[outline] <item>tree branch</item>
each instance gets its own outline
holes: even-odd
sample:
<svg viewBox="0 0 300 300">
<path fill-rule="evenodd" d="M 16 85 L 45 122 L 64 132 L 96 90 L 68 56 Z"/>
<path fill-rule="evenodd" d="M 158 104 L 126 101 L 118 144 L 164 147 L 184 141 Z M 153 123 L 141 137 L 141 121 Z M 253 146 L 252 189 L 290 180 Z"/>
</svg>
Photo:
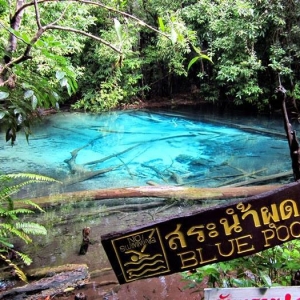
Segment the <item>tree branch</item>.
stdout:
<svg viewBox="0 0 300 300">
<path fill-rule="evenodd" d="M 106 10 L 111 11 L 124 16 L 131 19 L 136 21 L 139 25 L 143 26 L 159 34 L 164 36 L 170 40 L 170 38 L 168 35 L 149 25 L 140 19 L 132 15 L 125 12 L 120 11 L 111 7 L 105 5 L 99 2 L 97 2 L 86 0 L 66 0 L 69 1 L 76 2 L 80 3 L 89 4 L 95 5 L 103 8 Z"/>
<path fill-rule="evenodd" d="M 54 21 L 49 25 L 55 25 L 56 24 L 62 19 L 66 12 L 69 6 L 69 3 L 61 14 L 59 18 L 56 18 L 58 19 Z"/>
<path fill-rule="evenodd" d="M 106 10 L 119 14 L 136 21 L 139 25 L 143 26 L 159 34 L 164 36 L 170 40 L 170 36 L 149 25 L 140 19 L 132 15 L 114 8 L 107 6 L 106 5 L 99 2 L 97 2 L 86 0 L 66 0 L 63 2 L 73 2 L 85 4 L 90 5 L 94 5 L 105 9 Z M 58 0 L 41 0 L 37 1 L 35 0 L 27 3 L 17 9 L 15 13 L 14 17 L 16 17 L 27 7 L 34 5 L 34 1 L 35 1 L 40 4 L 40 3 L 53 2 L 58 2 Z"/>
<path fill-rule="evenodd" d="M 119 54 L 122 54 L 122 52 L 118 49 L 112 45 L 101 38 L 84 31 L 73 28 L 60 26 L 56 25 L 48 25 L 44 27 L 44 30 L 50 30 L 48 29 L 67 31 L 77 33 L 88 37 L 98 41 L 109 47 Z"/>
<path fill-rule="evenodd" d="M 11 18 L 11 26 L 15 31 L 19 28 L 24 11 L 27 7 L 34 6 L 35 9 L 36 19 L 38 30 L 35 35 L 30 42 L 30 44 L 27 43 L 22 39 L 18 37 L 14 34 L 2 24 L 0 22 L 0 25 L 10 32 L 9 52 L 12 53 L 16 47 L 16 42 L 18 38 L 28 45 L 27 46 L 23 54 L 17 58 L 12 60 L 10 56 L 5 62 L 7 63 L 0 69 L 0 76 L 4 74 L 9 68 L 15 65 L 32 58 L 30 54 L 32 47 L 34 44 L 41 36 L 46 30 L 58 30 L 67 31 L 83 35 L 90 38 L 100 42 L 110 48 L 114 51 L 121 55 L 122 51 L 103 39 L 90 33 L 75 28 L 67 27 L 56 25 L 63 17 L 68 7 L 66 7 L 59 18 L 50 24 L 42 27 L 38 5 L 43 3 L 52 2 L 58 2 L 58 0 L 34 0 L 25 4 L 23 0 L 17 0 L 17 8 L 15 14 Z M 66 0 L 63 2 L 73 2 L 80 3 L 88 5 L 92 5 L 100 7 L 106 10 L 126 17 L 135 21 L 140 25 L 145 27 L 169 39 L 171 38 L 168 35 L 149 25 L 143 21 L 136 17 L 132 15 L 101 3 L 87 0 Z"/>
<path fill-rule="evenodd" d="M 38 0 L 34 0 L 34 4 L 35 10 L 36 18 L 38 29 L 41 29 L 42 27 L 40 19 L 40 15 L 37 1 Z"/>
<path fill-rule="evenodd" d="M 22 9 L 18 15 L 15 14 L 13 17 L 10 18 L 10 25 L 12 29 L 17 30 L 18 30 L 21 24 L 22 18 L 22 16 L 24 12 Z M 10 35 L 9 43 L 7 49 L 9 53 L 11 53 L 16 50 L 17 44 L 17 39 L 15 35 L 13 34 Z M 16 7 L 17 11 L 18 10 L 24 5 L 24 1 L 22 0 L 17 0 Z"/>
</svg>

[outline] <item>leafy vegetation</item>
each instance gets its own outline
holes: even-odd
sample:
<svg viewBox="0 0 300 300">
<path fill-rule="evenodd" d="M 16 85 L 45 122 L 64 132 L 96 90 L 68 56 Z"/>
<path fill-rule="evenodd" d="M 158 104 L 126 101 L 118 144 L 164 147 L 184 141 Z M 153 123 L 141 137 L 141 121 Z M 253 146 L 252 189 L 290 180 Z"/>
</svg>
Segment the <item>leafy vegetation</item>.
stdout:
<svg viewBox="0 0 300 300">
<path fill-rule="evenodd" d="M 188 288 L 194 288 L 204 281 L 207 282 L 208 287 L 222 287 L 226 288 L 231 287 L 256 287 L 287 286 L 291 285 L 293 274 L 300 268 L 298 263 L 300 256 L 300 240 L 295 240 L 279 246 L 274 247 L 251 256 L 235 259 L 227 262 L 223 262 L 209 265 L 199 268 L 193 273 L 187 272 L 183 273 L 183 277 L 189 281 Z"/>
<path fill-rule="evenodd" d="M 192 88 L 197 91 L 197 97 L 193 100 L 210 101 L 226 106 L 246 104 L 258 110 L 272 110 L 278 107 L 275 90 L 280 81 L 285 87 L 292 102 L 298 101 L 300 44 L 299 35 L 299 17 L 300 3 L 280 1 L 223 1 L 196 0 L 174 1 L 134 1 L 128 0 L 96 2 L 84 0 L 75 1 L 33 1 L 21 0 L 14 3 L 2 0 L 0 15 L 0 102 L 0 121 L 6 132 L 6 140 L 14 143 L 18 131 L 22 129 L 29 135 L 31 122 L 46 108 L 58 108 L 60 103 L 70 100 L 74 109 L 83 109 L 87 111 L 98 112 L 158 96 L 171 96 L 177 93 L 190 93 Z"/>
<path fill-rule="evenodd" d="M 33 174 L 20 173 L 14 174 L 0 175 L 0 261 L 2 260 L 12 267 L 19 278 L 24 281 L 27 280 L 25 275 L 17 265 L 11 261 L 10 257 L 15 257 L 19 258 L 28 266 L 32 261 L 30 257 L 24 253 L 14 249 L 14 241 L 16 238 L 21 240 L 26 243 L 32 242 L 31 235 L 43 235 L 47 234 L 46 228 L 36 223 L 30 222 L 25 222 L 21 220 L 21 216 L 34 213 L 33 209 L 29 209 L 26 207 L 31 207 L 36 210 L 43 212 L 43 211 L 40 207 L 30 200 L 25 199 L 17 200 L 11 197 L 16 194 L 22 188 L 29 184 L 45 182 L 55 182 L 56 180 L 44 176 Z"/>
<path fill-rule="evenodd" d="M 5 139 L 14 144 L 18 131 L 23 130 L 28 138 L 33 120 L 43 114 L 44 109 L 53 108 L 58 109 L 63 102 L 71 103 L 73 108 L 97 113 L 141 100 L 145 101 L 158 96 L 172 97 L 177 93 L 190 94 L 192 88 L 196 87 L 197 94 L 193 101 L 211 101 L 223 107 L 234 105 L 247 105 L 259 111 L 272 111 L 279 107 L 275 91 L 279 83 L 283 84 L 297 113 L 297 102 L 300 98 L 300 81 L 299 76 L 300 54 L 299 23 L 300 1 L 234 0 L 223 1 L 219 0 L 174 0 L 170 1 L 118 0 L 96 2 L 85 0 L 50 1 L 24 0 L 12 1 L 0 0 L 0 124 L 5 133 Z M 283 257 L 298 255 L 298 243 L 294 242 L 250 258 L 244 270 L 239 269 L 240 261 L 226 263 L 205 267 L 189 277 L 198 282 L 206 275 L 211 274 L 211 284 L 226 285 L 252 284 L 257 285 L 275 282 L 282 284 L 287 273 L 281 269 L 279 277 L 261 272 L 267 261 L 271 270 L 279 262 L 289 271 L 293 264 L 283 264 Z M 14 236 L 30 243 L 30 234 L 44 234 L 45 230 L 37 225 L 18 222 L 19 216 L 33 211 L 15 207 L 11 195 L 17 192 L 23 185 L 41 180 L 35 176 L 20 184 L 6 186 L 12 176 L 0 176 L 0 217 L 3 221 L 0 225 L 1 258 L 10 263 L 6 255 L 14 247 L 10 240 Z M 228 272 L 232 268 L 237 270 L 235 282 Z M 25 263 L 31 262 L 26 255 L 18 253 Z M 246 269 L 251 271 L 253 278 L 246 278 Z M 269 258 L 275 256 L 272 264 Z"/>
</svg>

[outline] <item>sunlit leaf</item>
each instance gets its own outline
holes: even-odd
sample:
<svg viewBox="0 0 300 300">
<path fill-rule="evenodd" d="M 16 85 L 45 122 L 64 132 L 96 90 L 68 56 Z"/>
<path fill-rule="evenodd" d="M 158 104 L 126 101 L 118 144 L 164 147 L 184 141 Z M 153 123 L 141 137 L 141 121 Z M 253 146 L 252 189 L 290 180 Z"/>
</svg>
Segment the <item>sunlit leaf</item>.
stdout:
<svg viewBox="0 0 300 300">
<path fill-rule="evenodd" d="M 72 78 L 68 78 L 68 83 L 70 87 L 72 93 L 76 92 L 76 91 L 78 87 L 77 82 Z"/>
<path fill-rule="evenodd" d="M 19 108 L 15 108 L 13 112 L 14 112 L 14 116 L 15 115 L 22 113 L 21 109 Z"/>
<path fill-rule="evenodd" d="M 25 41 L 28 45 L 30 43 L 31 39 L 26 33 L 20 33 L 20 36 L 24 42 Z"/>
<path fill-rule="evenodd" d="M 1 111 L 0 114 L 0 120 L 4 118 L 5 114 L 5 112 Z"/>
<path fill-rule="evenodd" d="M 201 49 L 193 45 L 192 46 L 195 52 L 199 54 L 200 56 L 202 54 Z"/>
<path fill-rule="evenodd" d="M 158 17 L 159 29 L 164 32 L 165 30 L 165 26 L 161 17 Z"/>
<path fill-rule="evenodd" d="M 191 66 L 199 60 L 199 56 L 197 56 L 192 59 L 191 60 L 188 65 L 188 71 L 191 67 Z"/>
<path fill-rule="evenodd" d="M 269 275 L 261 271 L 260 272 L 260 276 L 265 286 L 270 287 L 272 286 L 272 281 Z"/>
<path fill-rule="evenodd" d="M 63 71 L 56 71 L 56 76 L 57 80 L 60 80 L 66 76 L 66 73 Z"/>
<path fill-rule="evenodd" d="M 34 95 L 33 94 L 31 104 L 34 111 L 36 109 L 38 102 L 37 97 Z"/>
<path fill-rule="evenodd" d="M 177 33 L 175 29 L 173 27 L 171 30 L 171 40 L 174 45 L 177 41 Z"/>
<path fill-rule="evenodd" d="M 71 96 L 72 94 L 72 90 L 69 84 L 67 82 L 66 88 L 67 86 L 68 95 Z"/>
<path fill-rule="evenodd" d="M 68 82 L 66 77 L 65 77 L 61 79 L 60 82 L 61 87 L 64 87 L 68 85 Z"/>
<path fill-rule="evenodd" d="M 45 45 L 45 43 L 41 40 L 37 40 L 35 44 L 37 47 L 44 47 Z"/>
<path fill-rule="evenodd" d="M 28 90 L 26 91 L 25 91 L 24 95 L 24 99 L 27 99 L 33 96 L 34 95 L 34 91 L 32 90 Z"/>
<path fill-rule="evenodd" d="M 12 28 L 7 29 L 16 37 L 21 40 L 25 42 L 26 44 L 30 44 L 31 39 L 26 33 L 22 32 L 19 31 Z"/>
<path fill-rule="evenodd" d="M 22 114 L 18 114 L 17 119 L 17 125 L 21 125 L 23 121 L 23 117 Z"/>
<path fill-rule="evenodd" d="M 209 60 L 212 64 L 213 62 L 210 57 L 202 53 L 201 49 L 193 45 L 192 46 L 194 50 L 199 56 L 199 58 Z"/>
<path fill-rule="evenodd" d="M 210 57 L 204 54 L 202 54 L 200 55 L 202 59 L 204 59 L 209 60 L 213 65 L 213 62 Z"/>
<path fill-rule="evenodd" d="M 57 93 L 53 91 L 52 94 L 57 101 L 59 98 L 60 98 L 58 94 Z"/>
<path fill-rule="evenodd" d="M 8 98 L 9 94 L 10 93 L 4 92 L 0 92 L 0 100 L 2 100 Z"/>
<path fill-rule="evenodd" d="M 114 19 L 114 26 L 120 43 L 121 42 L 122 42 L 121 26 L 120 22 L 115 18 Z"/>
</svg>

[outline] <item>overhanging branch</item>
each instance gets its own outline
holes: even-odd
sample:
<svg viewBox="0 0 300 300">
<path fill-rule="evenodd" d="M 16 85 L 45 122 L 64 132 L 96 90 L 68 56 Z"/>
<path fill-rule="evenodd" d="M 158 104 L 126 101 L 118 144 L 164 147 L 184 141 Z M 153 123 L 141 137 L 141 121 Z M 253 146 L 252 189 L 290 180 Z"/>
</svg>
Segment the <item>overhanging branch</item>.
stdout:
<svg viewBox="0 0 300 300">
<path fill-rule="evenodd" d="M 138 18 L 132 15 L 114 8 L 106 5 L 99 2 L 84 0 L 63 0 L 65 1 L 61 1 L 62 2 L 73 2 L 97 6 L 102 8 L 111 12 L 113 12 L 133 20 L 137 22 L 139 25 L 147 28 L 163 36 L 164 36 L 170 40 L 170 36 L 150 25 Z M 34 5 L 35 1 L 39 4 L 49 2 L 60 2 L 60 1 L 56 0 L 40 0 L 38 1 L 34 0 L 23 5 L 17 10 L 16 11 L 13 17 L 15 18 L 27 7 Z"/>
<path fill-rule="evenodd" d="M 98 41 L 109 47 L 119 54 L 122 54 L 122 52 L 114 46 L 103 39 L 101 38 L 84 31 L 73 28 L 56 25 L 48 25 L 44 27 L 44 30 L 50 30 L 50 29 L 54 30 L 58 30 L 67 31 L 80 34 L 88 37 Z"/>
</svg>

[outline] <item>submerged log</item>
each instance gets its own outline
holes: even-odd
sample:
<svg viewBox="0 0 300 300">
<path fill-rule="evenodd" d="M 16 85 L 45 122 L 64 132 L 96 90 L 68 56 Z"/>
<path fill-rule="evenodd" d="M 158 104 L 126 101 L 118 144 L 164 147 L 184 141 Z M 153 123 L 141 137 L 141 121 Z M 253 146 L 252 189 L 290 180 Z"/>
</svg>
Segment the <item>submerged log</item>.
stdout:
<svg viewBox="0 0 300 300">
<path fill-rule="evenodd" d="M 205 188 L 201 188 L 178 186 L 148 186 L 125 188 L 106 189 L 71 192 L 46 196 L 33 199 L 32 200 L 42 208 L 53 207 L 71 202 L 102 200 L 124 198 L 133 198 L 140 197 L 138 198 L 149 197 L 182 200 L 216 200 L 249 197 L 278 188 L 282 185 L 261 185 L 263 186 L 231 187 Z M 14 206 L 18 207 L 18 202 L 16 202 Z M 23 208 L 25 203 L 21 203 Z"/>
</svg>

